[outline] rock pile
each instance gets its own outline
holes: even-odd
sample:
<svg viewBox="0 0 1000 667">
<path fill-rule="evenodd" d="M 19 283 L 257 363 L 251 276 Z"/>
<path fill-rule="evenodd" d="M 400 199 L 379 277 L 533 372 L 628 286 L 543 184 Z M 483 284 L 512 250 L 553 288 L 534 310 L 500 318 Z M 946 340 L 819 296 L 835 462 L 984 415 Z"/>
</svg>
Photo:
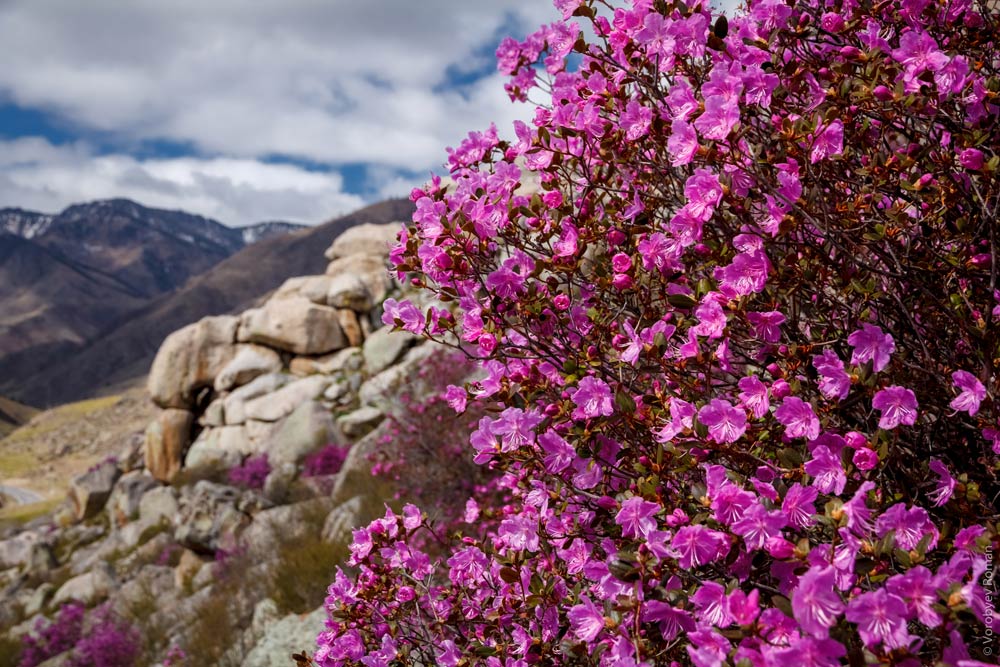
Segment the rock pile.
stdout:
<svg viewBox="0 0 1000 667">
<path fill-rule="evenodd" d="M 279 541 L 312 536 L 344 551 L 352 529 L 382 513 L 392 490 L 371 476 L 369 455 L 377 448 L 386 415 L 400 403 L 395 394 L 438 349 L 406 333 L 393 333 L 381 325 L 381 304 L 387 296 L 401 297 L 400 288 L 386 269 L 388 247 L 399 228 L 398 224 L 356 226 L 338 237 L 325 255 L 330 261 L 326 274 L 289 279 L 263 305 L 240 314 L 204 318 L 166 337 L 148 374 L 148 392 L 160 411 L 146 429 L 138 462 L 133 441 L 119 459 L 105 461 L 74 480 L 56 525 L 41 520 L 0 538 L 0 600 L 0 626 L 16 637 L 30 631 L 40 614 L 51 614 L 60 604 L 74 599 L 91 606 L 106 601 L 132 619 L 141 610 L 146 622 L 168 638 L 162 646 L 194 643 L 199 614 L 217 597 L 231 596 L 218 567 L 248 549 L 253 555 L 243 576 L 265 578 L 280 554 Z M 274 601 L 238 594 L 226 603 L 245 619 L 247 628 L 225 657 L 232 664 L 268 664 L 286 645 L 309 649 L 324 616 L 320 610 L 307 617 L 275 617 Z M 331 443 L 349 448 L 343 468 L 325 489 L 300 479 L 305 457 Z M 266 453 L 270 471 L 261 491 L 228 485 L 225 471 Z M 301 628 L 299 635 L 282 637 L 263 634 L 269 626 Z"/>
</svg>

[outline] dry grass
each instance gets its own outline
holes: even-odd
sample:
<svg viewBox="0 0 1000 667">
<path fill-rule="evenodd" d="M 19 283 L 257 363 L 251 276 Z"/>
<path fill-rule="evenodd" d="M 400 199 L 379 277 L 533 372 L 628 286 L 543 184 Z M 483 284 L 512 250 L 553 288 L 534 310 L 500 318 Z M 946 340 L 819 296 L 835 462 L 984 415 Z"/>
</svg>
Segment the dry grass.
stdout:
<svg viewBox="0 0 1000 667">
<path fill-rule="evenodd" d="M 37 415 L 26 424 L 14 431 L 3 440 L 3 445 L 12 445 L 46 435 L 73 422 L 89 416 L 98 411 L 105 410 L 117 404 L 121 399 L 121 395 L 113 395 L 67 404 L 44 412 Z"/>
<path fill-rule="evenodd" d="M 46 499 L 42 501 L 34 503 L 0 508 L 0 528 L 10 525 L 22 524 L 38 517 L 50 513 L 63 501 L 61 496 Z"/>
</svg>

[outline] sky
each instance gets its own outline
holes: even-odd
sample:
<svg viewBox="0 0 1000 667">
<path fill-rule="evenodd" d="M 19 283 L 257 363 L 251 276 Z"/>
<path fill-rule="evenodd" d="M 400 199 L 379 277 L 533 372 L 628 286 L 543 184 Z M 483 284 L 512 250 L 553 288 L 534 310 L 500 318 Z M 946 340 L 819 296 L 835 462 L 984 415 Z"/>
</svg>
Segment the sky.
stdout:
<svg viewBox="0 0 1000 667">
<path fill-rule="evenodd" d="M 72 203 L 121 196 L 155 207 L 189 210 L 235 226 L 276 219 L 315 224 L 390 196 L 404 196 L 446 161 L 445 147 L 457 145 L 469 131 L 485 129 L 493 121 L 507 135 L 513 119 L 530 117 L 529 107 L 509 102 L 493 56 L 497 43 L 507 34 L 519 38 L 559 16 L 546 0 L 113 0 L 1 0 L 0 7 L 0 204 L 53 213 Z"/>
</svg>

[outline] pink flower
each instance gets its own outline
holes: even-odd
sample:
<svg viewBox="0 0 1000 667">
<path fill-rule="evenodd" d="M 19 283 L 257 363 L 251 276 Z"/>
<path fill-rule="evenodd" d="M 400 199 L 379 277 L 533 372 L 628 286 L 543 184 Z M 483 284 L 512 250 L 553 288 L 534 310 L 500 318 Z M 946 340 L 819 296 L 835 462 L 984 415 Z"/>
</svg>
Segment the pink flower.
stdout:
<svg viewBox="0 0 1000 667">
<path fill-rule="evenodd" d="M 403 329 L 412 333 L 418 334 L 422 331 L 424 324 L 424 317 L 420 310 L 410 301 L 397 302 L 394 298 L 388 298 L 383 303 L 383 309 L 382 322 L 388 326 L 393 326 L 399 324 Z"/>
<path fill-rule="evenodd" d="M 768 511 L 758 502 L 750 506 L 739 521 L 733 524 L 732 529 L 734 533 L 742 537 L 748 549 L 762 549 L 770 538 L 780 536 L 781 530 L 786 524 L 783 514 L 777 511 Z"/>
<path fill-rule="evenodd" d="M 641 617 L 642 621 L 658 623 L 664 640 L 669 642 L 682 632 L 691 632 L 695 630 L 695 622 L 687 611 L 673 608 L 669 603 L 654 600 L 645 601 Z"/>
<path fill-rule="evenodd" d="M 943 505 L 952 497 L 957 481 L 953 478 L 948 469 L 939 459 L 932 458 L 929 464 L 929 469 L 937 475 L 938 479 L 935 489 L 930 495 L 935 507 Z"/>
<path fill-rule="evenodd" d="M 628 254 L 619 252 L 612 257 L 612 268 L 615 273 L 626 273 L 632 266 L 632 259 Z"/>
<path fill-rule="evenodd" d="M 844 129 L 842 121 L 839 118 L 817 131 L 810 154 L 810 162 L 814 164 L 828 157 L 841 154 L 843 151 L 843 135 Z"/>
<path fill-rule="evenodd" d="M 755 335 L 762 340 L 769 343 L 776 343 L 780 340 L 781 334 L 780 326 L 786 321 L 785 315 L 778 311 L 771 311 L 767 312 L 747 312 L 747 319 L 754 328 Z"/>
<path fill-rule="evenodd" d="M 738 386 L 741 391 L 738 396 L 743 405 L 748 409 L 755 418 L 761 418 L 768 413 L 770 405 L 767 387 L 757 376 L 750 376 L 739 379 Z"/>
<path fill-rule="evenodd" d="M 916 548 L 926 535 L 930 535 L 931 539 L 928 545 L 931 549 L 937 544 L 938 531 L 926 510 L 920 507 L 911 507 L 907 509 L 903 503 L 897 503 L 884 512 L 877 520 L 875 526 L 878 537 L 884 537 L 891 531 L 895 531 L 895 544 L 900 548 L 908 551 Z"/>
<path fill-rule="evenodd" d="M 501 437 L 500 452 L 508 452 L 524 446 L 534 444 L 536 436 L 534 430 L 542 421 L 542 416 L 535 410 L 525 411 L 519 408 L 507 408 L 501 413 L 500 418 L 493 422 L 491 429 L 492 435 Z"/>
<path fill-rule="evenodd" d="M 847 620 L 857 624 L 859 633 L 868 648 L 872 649 L 881 644 L 888 649 L 902 648 L 909 645 L 911 638 L 907 631 L 905 603 L 898 597 L 890 594 L 884 589 L 877 589 L 876 591 L 862 594 L 852 599 L 848 604 L 846 614 Z"/>
<path fill-rule="evenodd" d="M 854 332 L 848 337 L 848 343 L 855 348 L 850 362 L 855 365 L 861 365 L 870 360 L 873 364 L 873 372 L 879 372 L 887 366 L 891 355 L 895 350 L 895 345 L 892 336 L 883 332 L 881 328 L 870 324 L 864 324 L 861 329 Z"/>
<path fill-rule="evenodd" d="M 985 162 L 983 153 L 977 149 L 972 148 L 962 150 L 958 155 L 959 164 L 964 168 L 975 171 L 982 169 Z"/>
<path fill-rule="evenodd" d="M 615 522 L 622 527 L 622 536 L 628 538 L 641 536 L 645 539 L 650 531 L 656 529 L 657 523 L 655 516 L 662 508 L 658 503 L 646 501 L 641 497 L 636 496 L 628 499 L 622 503 L 621 509 L 616 516 Z"/>
<path fill-rule="evenodd" d="M 712 339 L 721 337 L 725 330 L 727 319 L 718 298 L 712 298 L 719 293 L 709 293 L 703 298 L 701 303 L 695 311 L 695 315 L 700 322 L 690 330 L 694 333 Z"/>
<path fill-rule="evenodd" d="M 652 118 L 652 110 L 642 105 L 634 100 L 632 100 L 627 104 L 625 112 L 621 116 L 620 123 L 626 134 L 626 140 L 630 141 L 634 141 L 647 134 Z"/>
<path fill-rule="evenodd" d="M 709 169 L 699 168 L 685 181 L 684 194 L 688 201 L 686 207 L 690 214 L 697 220 L 704 221 L 709 218 L 717 205 L 721 202 L 723 191 L 718 175 Z"/>
<path fill-rule="evenodd" d="M 820 428 L 820 423 L 810 404 L 797 397 L 790 396 L 785 398 L 782 404 L 775 412 L 775 418 L 786 427 L 785 432 L 789 438 L 803 437 L 813 441 L 819 436 Z"/>
<path fill-rule="evenodd" d="M 846 475 L 842 467 L 839 457 L 834 455 L 826 445 L 820 445 L 813 450 L 813 458 L 804 465 L 805 471 L 814 478 L 812 483 L 820 492 L 827 493 L 840 494 L 843 490 L 846 483 Z"/>
<path fill-rule="evenodd" d="M 932 608 L 938 601 L 937 590 L 940 584 L 927 568 L 919 565 L 908 570 L 905 574 L 892 576 L 886 582 L 886 589 L 889 593 L 902 599 L 907 606 L 908 618 L 915 616 L 927 627 L 938 627 L 941 623 L 941 616 Z"/>
<path fill-rule="evenodd" d="M 567 441 L 553 431 L 547 431 L 538 436 L 538 443 L 544 453 L 543 461 L 547 472 L 554 474 L 566 469 L 576 458 L 576 451 Z"/>
<path fill-rule="evenodd" d="M 873 408 L 882 411 L 879 423 L 879 428 L 886 430 L 892 429 L 901 424 L 912 425 L 916 422 L 918 414 L 918 404 L 914 393 L 909 389 L 894 385 L 881 390 L 875 394 L 872 402 Z"/>
<path fill-rule="evenodd" d="M 957 370 L 952 375 L 954 385 L 961 393 L 951 401 L 950 406 L 954 410 L 967 412 L 971 416 L 976 415 L 979 410 L 981 402 L 986 398 L 986 390 L 983 384 L 972 374 L 963 370 Z"/>
<path fill-rule="evenodd" d="M 570 608 L 567 614 L 572 632 L 583 642 L 593 642 L 605 627 L 605 620 L 602 609 L 598 608 L 588 597 L 582 596 L 581 603 Z"/>
<path fill-rule="evenodd" d="M 818 496 L 818 491 L 814 486 L 805 487 L 796 482 L 788 491 L 782 503 L 781 509 L 790 524 L 800 529 L 808 527 L 814 523 L 813 516 L 816 512 L 814 504 Z"/>
<path fill-rule="evenodd" d="M 732 130 L 740 120 L 740 112 L 738 103 L 728 100 L 724 95 L 715 95 L 705 99 L 705 110 L 694 122 L 694 126 L 704 138 L 722 141 L 726 139 Z"/>
<path fill-rule="evenodd" d="M 695 593 L 689 598 L 699 612 L 698 617 L 716 627 L 723 628 L 729 625 L 732 619 L 728 609 L 725 587 L 713 581 L 708 581 L 703 583 Z"/>
<path fill-rule="evenodd" d="M 879 459 L 877 453 L 873 450 L 866 447 L 856 449 L 852 457 L 852 461 L 859 470 L 866 471 L 874 469 L 878 464 Z"/>
<path fill-rule="evenodd" d="M 820 374 L 819 387 L 821 394 L 827 398 L 836 398 L 842 401 L 849 394 L 851 383 L 850 376 L 845 372 L 843 362 L 832 349 L 826 348 L 821 355 L 813 356 L 813 365 Z"/>
<path fill-rule="evenodd" d="M 455 412 L 462 413 L 466 410 L 468 397 L 465 389 L 454 385 L 448 385 L 444 394 L 444 399 Z"/>
<path fill-rule="evenodd" d="M 578 387 L 572 395 L 572 399 L 577 407 L 572 414 L 574 419 L 584 419 L 601 416 L 610 416 L 614 412 L 611 389 L 603 380 L 588 376 L 580 380 Z"/>
<path fill-rule="evenodd" d="M 740 438 L 746 430 L 746 412 L 724 400 L 718 399 L 712 399 L 709 403 L 701 408 L 698 413 L 699 421 L 708 428 L 709 439 L 721 444 L 733 442 Z"/>
<path fill-rule="evenodd" d="M 699 147 L 698 137 L 694 128 L 686 121 L 679 119 L 674 119 L 671 125 L 671 133 L 668 139 L 667 148 L 672 166 L 681 166 L 691 163 Z"/>
<path fill-rule="evenodd" d="M 676 554 L 676 558 L 681 567 L 689 569 L 714 561 L 729 551 L 729 542 L 723 533 L 710 529 L 702 524 L 681 527 L 671 541 L 671 548 Z"/>
<path fill-rule="evenodd" d="M 803 630 L 817 638 L 827 638 L 829 628 L 836 624 L 845 606 L 835 588 L 836 574 L 834 568 L 828 567 L 821 569 L 814 567 L 801 576 L 792 596 L 792 607 L 794 616 Z"/>
</svg>

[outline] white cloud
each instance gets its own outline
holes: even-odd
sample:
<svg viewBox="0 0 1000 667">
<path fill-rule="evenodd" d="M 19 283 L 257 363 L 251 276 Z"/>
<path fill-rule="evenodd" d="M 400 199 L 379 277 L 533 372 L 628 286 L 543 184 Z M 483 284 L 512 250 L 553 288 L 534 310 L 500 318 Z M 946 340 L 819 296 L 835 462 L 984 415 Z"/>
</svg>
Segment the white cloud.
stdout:
<svg viewBox="0 0 1000 667">
<path fill-rule="evenodd" d="M 195 212 L 237 227 L 272 218 L 317 223 L 358 208 L 364 203 L 359 196 L 344 192 L 340 174 L 311 172 L 293 165 L 268 164 L 252 159 L 222 158 L 206 159 L 188 158 L 139 160 L 127 155 L 93 155 L 84 144 L 54 146 L 43 138 L 29 137 L 11 141 L 0 141 L 0 201 L 47 212 L 54 212 L 72 203 L 112 197 L 128 197 L 149 206 Z"/>
<path fill-rule="evenodd" d="M 0 5 L 0 93 L 22 106 L 48 110 L 81 127 L 107 132 L 126 143 L 158 138 L 191 143 L 203 153 L 251 158 L 280 153 L 331 164 L 361 162 L 424 170 L 444 161 L 444 146 L 456 144 L 468 130 L 481 129 L 492 119 L 508 120 L 513 113 L 498 77 L 473 85 L 470 91 L 435 93 L 450 67 L 458 72 L 490 60 L 481 56 L 483 47 L 493 50 L 502 25 L 520 35 L 557 15 L 546 0 L 495 0 L 490 2 L 309 0 L 211 1 L 107 0 L 47 2 L 16 0 Z"/>
</svg>

